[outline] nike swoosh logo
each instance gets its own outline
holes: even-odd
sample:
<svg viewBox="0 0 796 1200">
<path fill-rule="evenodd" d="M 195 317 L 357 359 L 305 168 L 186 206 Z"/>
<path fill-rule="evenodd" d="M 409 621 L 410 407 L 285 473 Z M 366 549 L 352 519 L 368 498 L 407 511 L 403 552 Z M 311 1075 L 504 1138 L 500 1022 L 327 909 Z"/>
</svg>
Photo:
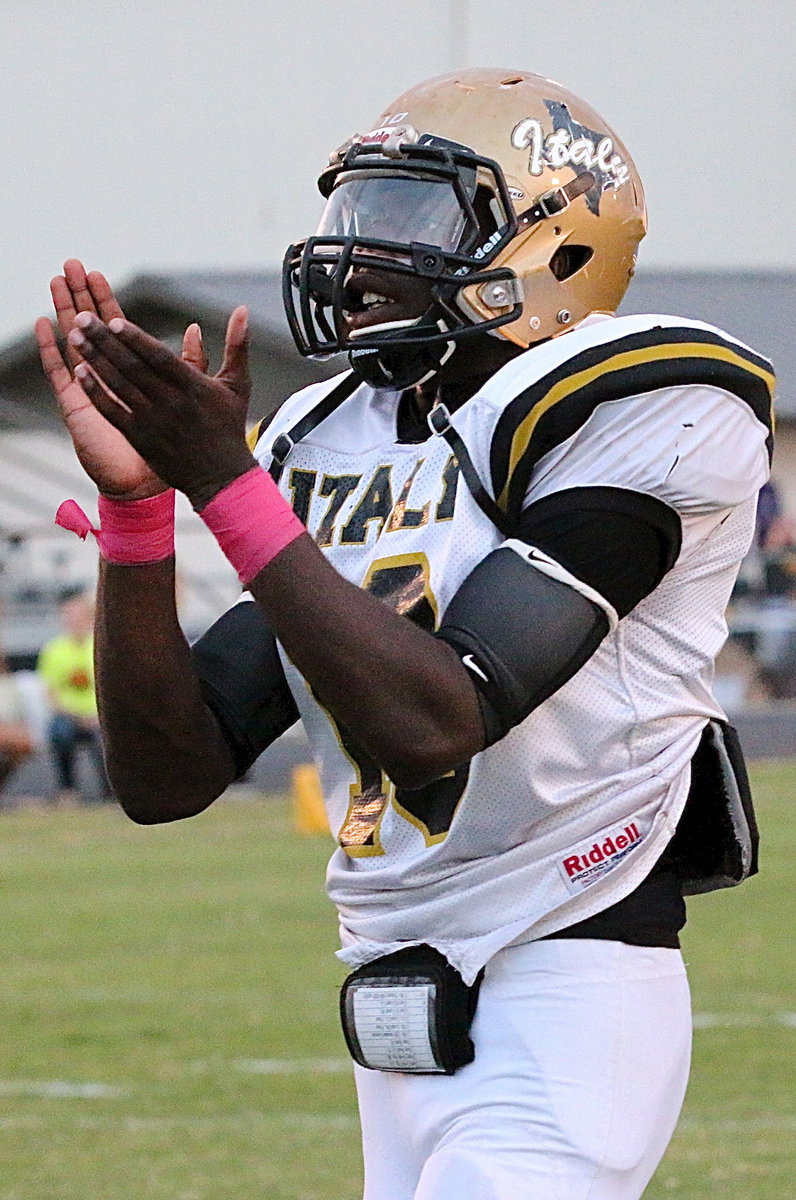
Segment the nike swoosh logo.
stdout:
<svg viewBox="0 0 796 1200">
<path fill-rule="evenodd" d="M 464 665 L 473 672 L 480 676 L 485 682 L 489 682 L 489 678 L 475 661 L 472 654 L 467 654 L 460 659 Z"/>
</svg>

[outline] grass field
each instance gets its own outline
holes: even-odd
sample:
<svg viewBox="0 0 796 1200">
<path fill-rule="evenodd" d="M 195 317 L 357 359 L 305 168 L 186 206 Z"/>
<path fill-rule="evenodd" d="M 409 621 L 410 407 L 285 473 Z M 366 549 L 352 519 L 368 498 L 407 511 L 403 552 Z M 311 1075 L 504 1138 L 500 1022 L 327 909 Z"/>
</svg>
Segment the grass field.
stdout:
<svg viewBox="0 0 796 1200">
<path fill-rule="evenodd" d="M 336 923 L 321 890 L 328 841 L 293 834 L 286 802 L 230 800 L 183 825 L 140 829 L 113 810 L 4 814 L 0 820 L 0 877 L 3 897 L 0 1068 L 0 1200 L 356 1200 L 360 1193 L 356 1106 L 335 1009 L 342 970 L 334 958 Z M 796 1195 L 796 1001 L 793 990 L 793 890 L 796 861 L 796 764 L 765 764 L 754 771 L 764 845 L 763 874 L 737 891 L 694 899 L 685 940 L 697 1022 L 693 1079 L 681 1125 L 647 1198 L 782 1200 Z"/>
</svg>

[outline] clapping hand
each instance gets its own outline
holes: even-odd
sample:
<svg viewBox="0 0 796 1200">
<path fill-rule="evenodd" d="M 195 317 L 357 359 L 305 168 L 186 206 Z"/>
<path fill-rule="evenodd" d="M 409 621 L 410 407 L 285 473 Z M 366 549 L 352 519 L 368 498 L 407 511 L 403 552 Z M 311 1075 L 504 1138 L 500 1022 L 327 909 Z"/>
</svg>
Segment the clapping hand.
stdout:
<svg viewBox="0 0 796 1200">
<path fill-rule="evenodd" d="M 50 320 L 41 317 L 35 329 L 42 362 L 82 465 L 102 493 L 120 499 L 142 499 L 173 485 L 186 492 L 197 506 L 254 463 L 245 441 L 245 419 L 250 389 L 248 370 L 248 318 L 246 308 L 236 308 L 229 321 L 221 370 L 209 378 L 199 325 L 190 325 L 184 336 L 181 359 L 127 321 L 105 277 L 100 272 L 86 272 L 81 263 L 71 258 L 50 285 L 60 331 L 66 339 L 66 360 L 60 351 Z"/>
</svg>

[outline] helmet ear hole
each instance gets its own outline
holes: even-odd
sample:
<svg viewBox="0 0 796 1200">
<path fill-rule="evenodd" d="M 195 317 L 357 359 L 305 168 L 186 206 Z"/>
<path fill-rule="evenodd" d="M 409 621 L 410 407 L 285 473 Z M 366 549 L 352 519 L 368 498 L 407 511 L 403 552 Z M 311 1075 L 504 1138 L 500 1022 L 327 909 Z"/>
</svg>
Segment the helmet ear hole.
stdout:
<svg viewBox="0 0 796 1200">
<path fill-rule="evenodd" d="M 565 244 L 558 247 L 551 259 L 549 265 L 551 271 L 559 283 L 567 280 L 580 270 L 590 261 L 594 252 L 592 248 L 582 245 Z"/>
</svg>

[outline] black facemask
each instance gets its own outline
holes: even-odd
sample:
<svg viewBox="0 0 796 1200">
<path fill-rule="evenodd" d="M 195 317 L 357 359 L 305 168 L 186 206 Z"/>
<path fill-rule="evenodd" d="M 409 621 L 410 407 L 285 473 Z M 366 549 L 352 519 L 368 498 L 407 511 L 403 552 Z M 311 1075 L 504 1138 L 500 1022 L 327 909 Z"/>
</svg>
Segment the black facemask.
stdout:
<svg viewBox="0 0 796 1200">
<path fill-rule="evenodd" d="M 283 266 L 283 298 L 290 329 L 301 355 L 321 357 L 347 351 L 353 369 L 372 386 L 402 389 L 430 377 L 439 370 L 461 340 L 516 320 L 522 309 L 518 301 L 501 314 L 484 321 L 470 320 L 454 301 L 460 289 L 497 280 L 515 280 L 510 268 L 489 269 L 489 265 L 516 233 L 516 219 L 500 166 L 462 147 L 424 136 L 418 144 L 401 145 L 399 158 L 383 156 L 379 146 L 354 145 L 340 162 L 321 177 L 320 188 L 330 198 L 318 234 L 288 249 Z M 428 281 L 429 304 L 425 312 L 396 323 L 387 316 L 382 326 L 351 328 L 346 317 L 352 303 L 348 284 L 354 272 L 374 270 L 387 280 L 410 276 Z M 488 232 L 479 216 L 481 195 L 491 195 L 496 222 Z M 476 182 L 480 177 L 492 179 L 489 189 Z"/>
</svg>

